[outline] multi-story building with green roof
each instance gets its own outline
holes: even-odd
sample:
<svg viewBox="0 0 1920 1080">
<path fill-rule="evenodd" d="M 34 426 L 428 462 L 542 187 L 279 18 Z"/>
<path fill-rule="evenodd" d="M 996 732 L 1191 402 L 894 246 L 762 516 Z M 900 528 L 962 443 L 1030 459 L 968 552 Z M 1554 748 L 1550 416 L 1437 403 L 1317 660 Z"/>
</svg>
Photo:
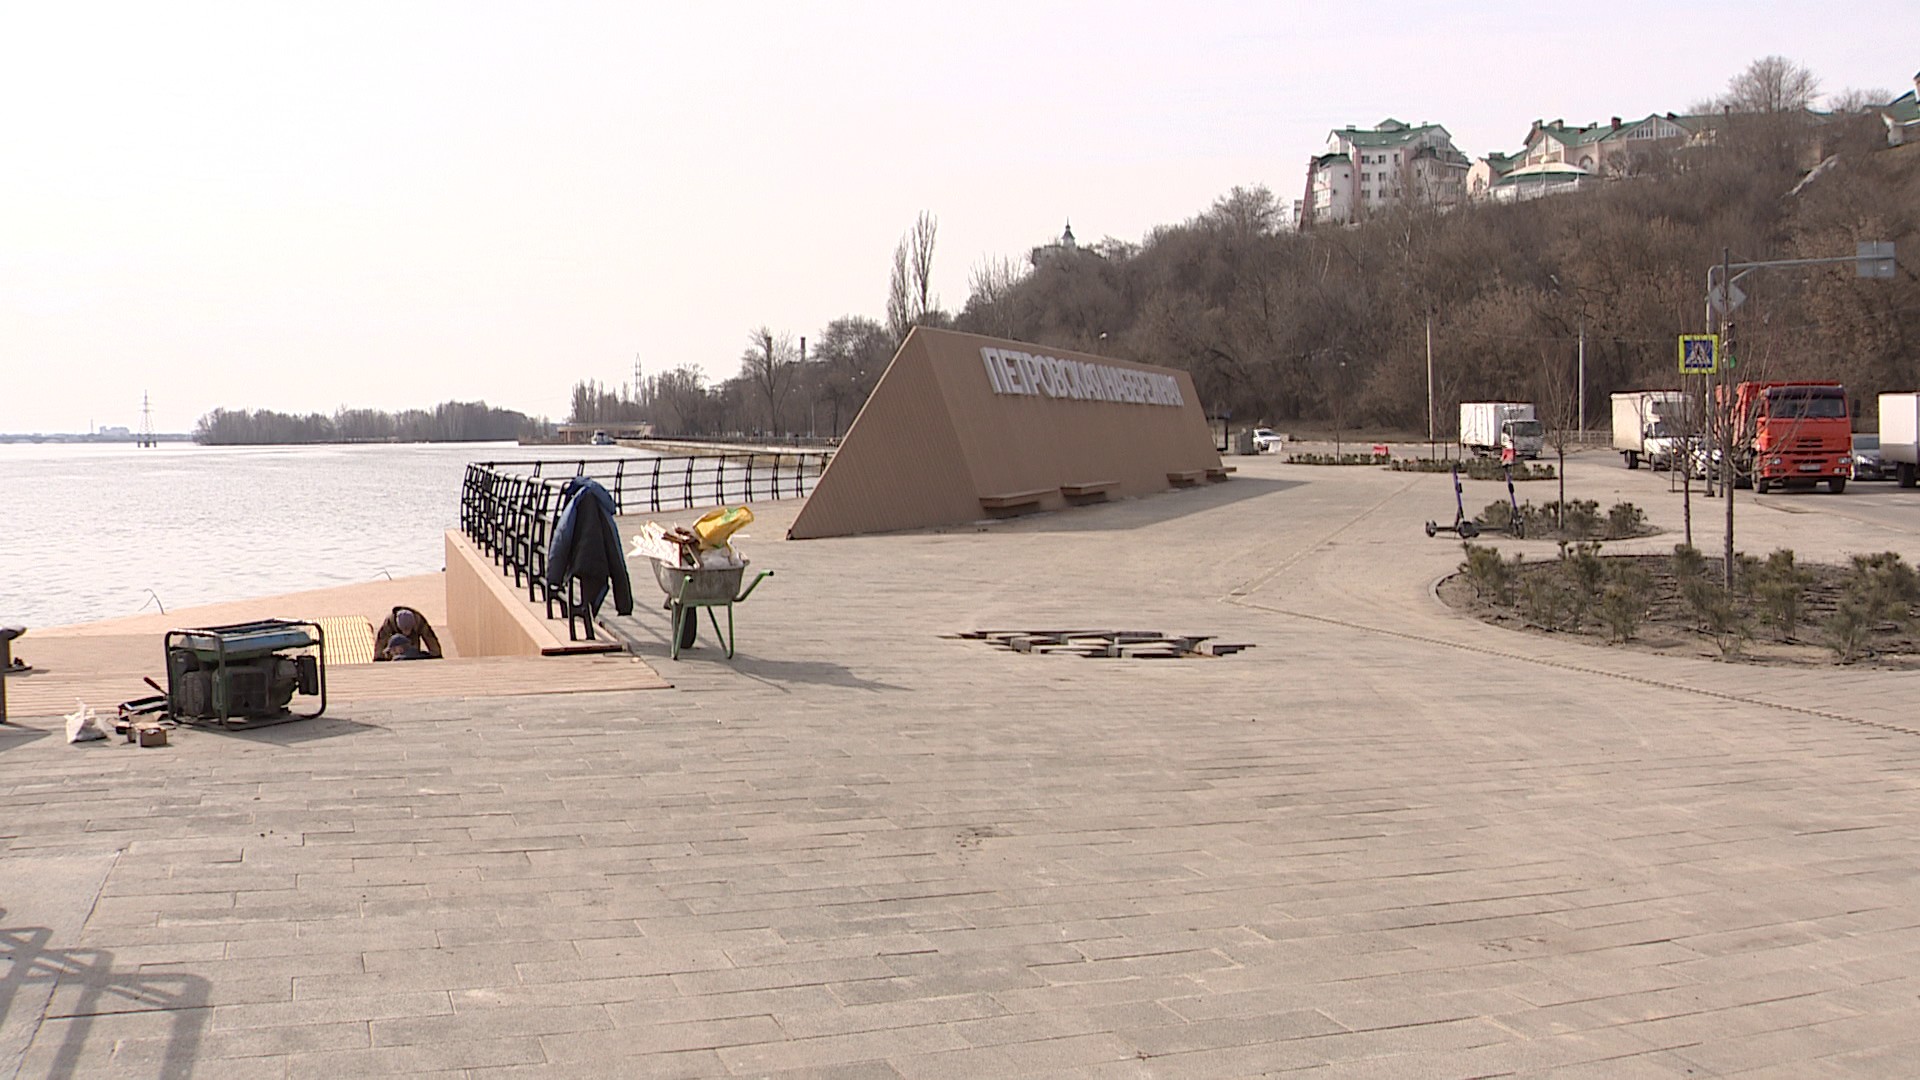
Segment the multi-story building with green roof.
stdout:
<svg viewBox="0 0 1920 1080">
<path fill-rule="evenodd" d="M 1300 225 L 1353 222 L 1383 208 L 1405 202 L 1446 205 L 1462 199 L 1468 159 L 1456 149 L 1446 128 L 1436 124 L 1411 125 L 1389 118 L 1371 129 L 1349 127 L 1332 131 L 1323 152 L 1310 160 L 1305 195 L 1298 213 Z"/>
<path fill-rule="evenodd" d="M 1920 142 L 1920 73 L 1914 76 L 1915 89 L 1876 109 L 1887 126 L 1889 145 L 1898 146 L 1911 142 Z"/>
<path fill-rule="evenodd" d="M 1490 154 L 1471 165 L 1466 182 L 1468 198 L 1513 201 L 1578 189 L 1603 177 L 1629 174 L 1645 168 L 1657 153 L 1664 153 L 1700 137 L 1708 129 L 1707 118 L 1665 113 L 1626 123 L 1616 116 L 1609 123 L 1570 127 L 1562 120 L 1533 123 L 1522 150 L 1514 154 Z"/>
</svg>

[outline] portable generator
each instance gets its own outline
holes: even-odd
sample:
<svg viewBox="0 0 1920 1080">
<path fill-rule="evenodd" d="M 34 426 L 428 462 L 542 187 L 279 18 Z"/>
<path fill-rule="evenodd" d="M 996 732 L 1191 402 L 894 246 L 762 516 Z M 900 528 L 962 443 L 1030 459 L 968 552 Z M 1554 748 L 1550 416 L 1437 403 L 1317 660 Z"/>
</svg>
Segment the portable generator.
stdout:
<svg viewBox="0 0 1920 1080">
<path fill-rule="evenodd" d="M 319 717 L 326 707 L 325 647 L 323 630 L 317 623 L 275 619 L 213 627 L 169 631 L 165 638 L 168 713 L 177 721 L 212 720 L 230 728 L 238 723 Z M 318 699 L 312 712 L 294 713 L 291 707 L 295 694 Z"/>
</svg>

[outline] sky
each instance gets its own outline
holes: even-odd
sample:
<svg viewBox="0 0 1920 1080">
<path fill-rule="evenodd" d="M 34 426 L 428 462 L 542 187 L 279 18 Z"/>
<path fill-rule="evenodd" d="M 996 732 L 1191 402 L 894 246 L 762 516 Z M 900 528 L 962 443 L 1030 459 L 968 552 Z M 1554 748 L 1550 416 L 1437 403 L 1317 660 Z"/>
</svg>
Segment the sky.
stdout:
<svg viewBox="0 0 1920 1080">
<path fill-rule="evenodd" d="M 142 395 L 150 395 L 156 431 L 186 431 L 213 407 L 331 412 L 342 406 L 397 409 L 470 399 L 562 420 L 576 379 L 616 382 L 693 363 L 718 380 L 734 373 L 754 327 L 810 338 L 843 314 L 881 318 L 893 247 L 923 209 L 939 219 L 934 286 L 944 308 L 962 308 L 972 267 L 1053 240 L 1070 218 L 1078 239 L 1140 241 L 1151 228 L 1192 218 L 1233 186 L 1267 185 L 1289 207 L 1329 129 L 1387 118 L 1444 124 L 1468 156 L 1518 148 L 1534 118 L 1582 123 L 1680 109 L 1714 95 L 1752 59 L 1777 53 L 1811 68 L 1826 90 L 1911 87 L 1920 52 L 1887 21 L 1898 5 L 1736 3 L 1482 4 L 1100 3 L 510 3 L 108 4 L 20 0 L 0 14 L 0 432 L 68 432 L 139 423 Z"/>
</svg>

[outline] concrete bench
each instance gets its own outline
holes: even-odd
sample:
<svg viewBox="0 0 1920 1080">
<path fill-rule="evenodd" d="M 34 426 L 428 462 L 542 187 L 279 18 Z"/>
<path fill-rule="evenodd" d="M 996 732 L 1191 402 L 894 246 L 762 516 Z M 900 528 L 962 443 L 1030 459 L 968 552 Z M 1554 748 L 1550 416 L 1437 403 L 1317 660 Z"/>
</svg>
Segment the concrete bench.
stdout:
<svg viewBox="0 0 1920 1080">
<path fill-rule="evenodd" d="M 1085 500 L 1106 499 L 1108 491 L 1117 486 L 1117 481 L 1103 481 L 1062 484 L 1060 488 L 1062 495 L 1070 500 Z"/>
<path fill-rule="evenodd" d="M 1188 486 L 1196 484 L 1206 477 L 1208 470 L 1202 469 L 1195 470 L 1171 471 L 1167 473 L 1168 482 L 1176 486 Z"/>
<path fill-rule="evenodd" d="M 1211 481 L 1223 481 L 1228 479 L 1238 470 L 1233 465 L 1206 469 L 1206 477 Z"/>
<path fill-rule="evenodd" d="M 979 501 L 984 510 L 1006 510 L 1039 505 L 1042 498 L 1054 489 L 1035 489 L 1035 490 L 980 496 Z"/>
</svg>

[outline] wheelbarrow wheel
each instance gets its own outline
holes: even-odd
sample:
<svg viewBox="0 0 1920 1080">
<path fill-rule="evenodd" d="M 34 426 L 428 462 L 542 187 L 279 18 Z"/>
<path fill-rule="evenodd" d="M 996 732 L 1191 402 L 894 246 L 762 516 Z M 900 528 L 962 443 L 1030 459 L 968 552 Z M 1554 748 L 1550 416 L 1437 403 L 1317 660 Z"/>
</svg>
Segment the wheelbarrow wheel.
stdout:
<svg viewBox="0 0 1920 1080">
<path fill-rule="evenodd" d="M 693 611 L 674 603 L 669 608 L 674 624 L 678 629 L 678 649 L 684 650 L 692 647 L 696 641 L 698 630 L 698 620 Z"/>
</svg>

